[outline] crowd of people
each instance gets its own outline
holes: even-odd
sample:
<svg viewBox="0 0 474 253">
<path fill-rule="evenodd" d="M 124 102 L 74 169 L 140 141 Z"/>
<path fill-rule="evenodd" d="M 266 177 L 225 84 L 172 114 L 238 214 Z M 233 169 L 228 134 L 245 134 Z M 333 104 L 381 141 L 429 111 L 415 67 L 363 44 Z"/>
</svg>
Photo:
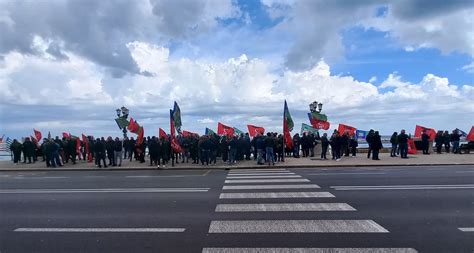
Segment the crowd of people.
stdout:
<svg viewBox="0 0 474 253">
<path fill-rule="evenodd" d="M 327 160 L 327 154 L 330 150 L 333 160 L 339 161 L 344 157 L 355 157 L 358 150 L 358 140 L 355 135 L 348 132 L 340 133 L 335 129 L 329 138 L 327 132 L 321 136 L 317 133 L 294 134 L 291 145 L 284 145 L 284 138 L 282 134 L 273 133 L 259 134 L 251 138 L 248 133 L 234 136 L 220 136 L 216 134 L 203 135 L 191 134 L 186 136 L 177 135 L 175 140 L 180 149 L 173 148 L 171 136 L 148 137 L 139 143 L 133 137 L 121 139 L 111 137 L 94 139 L 91 135 L 86 139 L 82 139 L 72 136 L 51 139 L 45 138 L 40 145 L 34 140 L 26 137 L 22 143 L 15 139 L 10 147 L 15 165 L 20 163 L 23 156 L 23 163 L 35 163 L 40 156 L 47 167 L 59 167 L 70 162 L 75 165 L 77 160 L 87 160 L 100 168 L 110 166 L 121 166 L 124 159 L 145 163 L 149 159 L 149 166 L 164 167 L 169 164 L 188 163 L 206 165 L 215 165 L 219 159 L 226 163 L 231 165 L 243 160 L 255 160 L 258 165 L 273 165 L 277 162 L 283 162 L 286 157 L 315 157 L 315 149 L 317 145 L 321 145 L 320 160 Z M 439 131 L 434 139 L 436 152 L 441 154 L 443 145 L 445 152 L 459 153 L 460 134 L 455 129 L 450 135 L 448 131 Z M 411 137 L 402 130 L 399 134 L 395 131 L 390 139 L 391 147 L 389 156 L 394 157 L 408 158 L 409 141 Z M 379 154 L 383 146 L 381 137 L 378 131 L 370 130 L 365 139 L 368 146 L 367 158 L 380 161 Z M 421 136 L 421 143 L 423 154 L 429 154 L 430 135 L 424 130 Z"/>
</svg>

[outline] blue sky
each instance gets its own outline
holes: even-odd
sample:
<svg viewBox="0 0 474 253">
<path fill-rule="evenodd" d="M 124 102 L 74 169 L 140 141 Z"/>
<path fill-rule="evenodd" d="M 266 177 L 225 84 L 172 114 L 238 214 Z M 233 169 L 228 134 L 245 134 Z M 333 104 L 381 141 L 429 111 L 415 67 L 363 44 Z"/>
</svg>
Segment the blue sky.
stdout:
<svg viewBox="0 0 474 253">
<path fill-rule="evenodd" d="M 201 133 L 206 127 L 215 128 L 218 121 L 244 129 L 247 124 L 261 125 L 272 131 L 281 131 L 281 112 L 283 101 L 287 99 L 297 125 L 308 122 L 306 115 L 309 103 L 315 100 L 322 101 L 332 127 L 336 128 L 338 123 L 345 123 L 363 129 L 375 128 L 386 134 L 404 128 L 410 131 L 418 124 L 441 129 L 469 129 L 474 123 L 474 35 L 473 2 L 464 0 L 442 1 L 407 0 L 395 1 L 251 0 L 200 0 L 190 1 L 144 0 L 116 1 L 0 1 L 0 28 L 0 133 L 16 137 L 30 135 L 33 128 L 56 133 L 67 131 L 78 134 L 119 135 L 113 120 L 115 108 L 125 105 L 130 108 L 133 117 L 142 122 L 151 135 L 160 127 L 168 128 L 168 110 L 176 100 L 182 108 L 184 128 Z"/>
</svg>

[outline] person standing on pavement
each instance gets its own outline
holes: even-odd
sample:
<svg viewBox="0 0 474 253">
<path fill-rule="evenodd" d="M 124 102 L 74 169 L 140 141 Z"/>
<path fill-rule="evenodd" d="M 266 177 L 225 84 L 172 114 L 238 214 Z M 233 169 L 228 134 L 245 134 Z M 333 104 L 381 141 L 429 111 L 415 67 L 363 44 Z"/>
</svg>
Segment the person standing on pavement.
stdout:
<svg viewBox="0 0 474 253">
<path fill-rule="evenodd" d="M 449 132 L 446 130 L 443 135 L 445 150 L 446 153 L 449 153 L 450 151 L 450 141 L 451 141 Z"/>
<path fill-rule="evenodd" d="M 355 135 L 354 135 L 350 138 L 349 143 L 349 145 L 351 153 L 352 158 L 353 157 L 356 157 L 357 147 L 358 147 L 358 143 L 357 139 Z"/>
<path fill-rule="evenodd" d="M 443 153 L 442 152 L 442 145 L 444 144 L 444 140 L 443 131 L 438 131 L 435 138 L 436 153 L 439 154 Z"/>
<path fill-rule="evenodd" d="M 20 142 L 19 143 L 17 139 L 14 139 L 11 145 L 10 144 L 10 149 L 13 154 L 13 161 L 15 165 L 17 165 L 21 159 L 22 146 Z"/>
<path fill-rule="evenodd" d="M 322 151 L 321 154 L 321 160 L 327 160 L 327 157 L 326 157 L 329 145 L 329 141 L 327 137 L 327 133 L 324 133 L 322 137 L 321 138 Z"/>
<path fill-rule="evenodd" d="M 122 163 L 122 159 L 123 145 L 122 141 L 117 137 L 115 139 L 114 147 L 114 151 L 115 165 L 120 167 Z"/>
<path fill-rule="evenodd" d="M 368 147 L 367 158 L 369 159 L 371 155 L 372 149 L 372 138 L 373 140 L 374 130 L 372 129 L 370 129 L 369 132 L 366 137 L 366 141 L 368 145 Z"/>
<path fill-rule="evenodd" d="M 429 155 L 429 140 L 430 138 L 425 129 L 424 131 L 423 129 L 421 137 L 421 143 L 424 156 L 425 155 Z"/>
<path fill-rule="evenodd" d="M 398 143 L 400 152 L 400 156 L 402 159 L 406 159 L 408 158 L 407 153 L 408 155 L 408 142 L 409 136 L 406 134 L 404 129 L 402 129 L 400 134 L 398 136 Z"/>
<path fill-rule="evenodd" d="M 373 136 L 372 143 L 372 147 L 373 153 L 372 160 L 380 160 L 379 157 L 380 148 L 381 150 L 383 147 L 381 139 L 381 136 L 380 136 L 378 131 L 375 131 Z"/>
<path fill-rule="evenodd" d="M 105 142 L 101 141 L 101 139 L 97 138 L 94 146 L 96 162 L 96 164 L 99 168 L 103 167 L 101 165 L 101 161 L 103 162 L 104 168 L 107 168 L 107 165 L 105 159 L 105 153 L 106 151 Z"/>
<path fill-rule="evenodd" d="M 275 141 L 271 133 L 267 133 L 267 137 L 265 140 L 266 159 L 266 161 L 270 167 L 271 163 L 273 165 L 275 165 L 274 156 L 274 149 Z"/>
<path fill-rule="evenodd" d="M 452 143 L 452 152 L 456 154 L 457 153 L 459 152 L 459 148 L 460 136 L 459 132 L 457 130 L 453 130 L 451 135 L 450 138 L 450 139 Z"/>
<path fill-rule="evenodd" d="M 390 139 L 391 147 L 391 151 L 390 156 L 393 157 L 397 157 L 398 138 L 398 133 L 396 132 L 394 132 L 391 137 Z"/>
</svg>

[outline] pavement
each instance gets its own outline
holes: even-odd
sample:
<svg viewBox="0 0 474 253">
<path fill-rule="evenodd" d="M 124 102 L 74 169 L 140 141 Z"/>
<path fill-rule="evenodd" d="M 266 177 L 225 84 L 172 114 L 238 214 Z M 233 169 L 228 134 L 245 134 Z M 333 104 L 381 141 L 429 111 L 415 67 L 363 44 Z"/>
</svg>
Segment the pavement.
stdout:
<svg viewBox="0 0 474 253">
<path fill-rule="evenodd" d="M 251 252 L 395 252 L 474 252 L 474 165 L 441 165 L 436 166 L 391 166 L 296 168 L 275 168 L 216 170 L 210 169 L 117 171 L 0 171 L 0 252 Z"/>
<path fill-rule="evenodd" d="M 413 155 L 409 155 L 409 159 L 402 159 L 398 157 L 390 157 L 389 153 L 381 153 L 378 161 L 367 159 L 366 154 L 362 153 L 354 157 L 343 157 L 341 161 L 327 160 L 321 160 L 317 158 L 297 158 L 289 157 L 285 158 L 285 162 L 279 162 L 270 167 L 281 168 L 314 168 L 337 167 L 396 166 L 422 166 L 429 165 L 433 166 L 442 165 L 474 165 L 474 153 L 470 154 L 455 154 L 449 153 L 425 155 L 419 154 Z M 146 164 L 135 161 L 124 160 L 121 167 L 115 167 L 109 166 L 106 168 L 98 168 L 92 163 L 88 163 L 84 161 L 79 161 L 74 165 L 69 163 L 62 167 L 54 168 L 47 168 L 45 162 L 40 161 L 33 164 L 23 164 L 15 165 L 10 161 L 0 161 L 0 171 L 40 171 L 77 170 L 144 170 L 157 169 L 149 165 L 148 156 Z M 160 169 L 201 169 L 205 168 L 216 169 L 241 168 L 255 169 L 269 166 L 265 165 L 257 165 L 255 160 L 245 161 L 239 161 L 235 164 L 230 166 L 218 158 L 217 164 L 208 166 L 204 166 L 199 164 L 185 163 L 176 164 L 172 168 L 171 164 L 167 164 L 166 168 Z"/>
</svg>

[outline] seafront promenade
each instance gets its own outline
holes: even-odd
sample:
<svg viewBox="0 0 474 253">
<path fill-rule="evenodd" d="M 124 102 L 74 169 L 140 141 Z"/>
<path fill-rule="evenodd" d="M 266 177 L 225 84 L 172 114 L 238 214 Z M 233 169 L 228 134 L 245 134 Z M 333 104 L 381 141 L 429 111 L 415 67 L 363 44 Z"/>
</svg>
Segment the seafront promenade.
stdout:
<svg viewBox="0 0 474 253">
<path fill-rule="evenodd" d="M 402 159 L 398 157 L 390 157 L 388 153 L 381 153 L 378 161 L 367 158 L 365 153 L 361 153 L 354 157 L 343 157 L 341 161 L 327 160 L 321 160 L 317 157 L 299 158 L 287 157 L 284 162 L 277 162 L 274 166 L 262 165 L 257 165 L 255 160 L 248 160 L 239 161 L 235 164 L 230 166 L 219 159 L 216 164 L 207 166 L 199 164 L 185 163 L 178 163 L 171 167 L 171 162 L 164 167 L 159 168 L 162 170 L 185 169 L 207 169 L 264 168 L 274 167 L 279 168 L 295 168 L 354 167 L 401 166 L 444 165 L 474 165 L 474 154 L 437 154 L 425 155 L 419 154 L 413 155 L 409 155 L 409 159 Z M 10 161 L 0 161 L 0 171 L 25 171 L 32 170 L 36 171 L 49 170 L 53 171 L 56 170 L 146 170 L 159 169 L 154 166 L 149 166 L 149 159 L 147 158 L 145 163 L 141 163 L 137 161 L 132 161 L 124 160 L 121 167 L 115 167 L 109 166 L 106 168 L 97 168 L 94 164 L 83 161 L 79 161 L 74 165 L 69 163 L 62 167 L 56 168 L 47 168 L 45 163 L 39 157 L 39 161 L 33 164 L 27 164 L 21 163 L 15 165 Z"/>
</svg>

